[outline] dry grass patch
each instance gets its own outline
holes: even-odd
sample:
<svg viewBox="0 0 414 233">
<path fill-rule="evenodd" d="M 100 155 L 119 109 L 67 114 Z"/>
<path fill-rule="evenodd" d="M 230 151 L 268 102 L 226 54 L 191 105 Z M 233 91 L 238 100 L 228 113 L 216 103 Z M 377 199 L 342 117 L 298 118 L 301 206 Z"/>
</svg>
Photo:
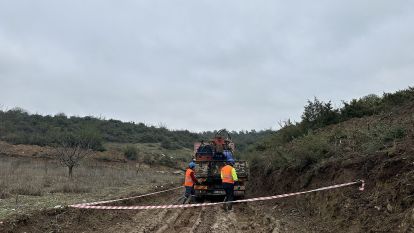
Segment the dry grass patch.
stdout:
<svg viewBox="0 0 414 233">
<path fill-rule="evenodd" d="M 65 183 L 57 186 L 52 189 L 51 192 L 52 193 L 86 193 L 91 192 L 91 188 L 81 185 L 74 183 L 68 182 L 70 183 Z"/>
<path fill-rule="evenodd" d="M 76 203 L 80 203 L 84 201 L 94 201 L 120 197 L 129 195 L 132 193 L 142 193 L 161 185 L 166 185 L 179 182 L 182 177 L 166 171 L 162 173 L 156 168 L 150 168 L 143 165 L 138 171 L 135 163 L 114 163 L 100 162 L 93 159 L 87 160 L 74 170 L 72 179 L 68 178 L 66 168 L 60 166 L 58 162 L 53 160 L 39 159 L 24 157 L 18 157 L 0 156 L 0 220 L 16 213 L 26 213 L 35 210 L 46 208 L 52 208 L 58 205 L 63 206 Z"/>
</svg>

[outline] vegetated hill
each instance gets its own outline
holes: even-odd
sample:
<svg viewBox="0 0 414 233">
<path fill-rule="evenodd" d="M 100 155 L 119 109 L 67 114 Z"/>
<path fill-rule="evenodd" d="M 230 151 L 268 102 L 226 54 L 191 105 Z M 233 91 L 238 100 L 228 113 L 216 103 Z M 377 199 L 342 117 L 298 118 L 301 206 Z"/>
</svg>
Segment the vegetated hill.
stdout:
<svg viewBox="0 0 414 233">
<path fill-rule="evenodd" d="M 102 142 L 128 143 L 160 143 L 161 147 L 167 149 L 193 148 L 193 142 L 201 140 L 207 140 L 213 137 L 217 131 L 197 133 L 191 132 L 187 130 L 170 130 L 165 127 L 148 126 L 142 123 L 126 122 L 111 119 L 107 120 L 89 116 L 83 117 L 71 116 L 69 117 L 62 113 L 54 116 L 47 115 L 31 114 L 24 110 L 19 108 L 15 108 L 8 111 L 0 111 L 0 140 L 15 144 L 24 144 L 44 146 L 57 144 L 61 137 L 66 134 L 84 135 L 82 134 L 92 135 L 96 145 L 93 149 L 100 150 L 104 150 Z M 256 141 L 271 133 L 271 130 L 261 131 L 252 131 L 231 132 L 239 151 L 243 150 Z"/>
<path fill-rule="evenodd" d="M 360 179 L 365 179 L 367 183 L 366 190 L 360 193 L 356 187 L 352 187 L 306 195 L 295 199 L 286 199 L 282 202 L 289 206 L 294 206 L 315 220 L 316 224 L 326 225 L 328 232 L 406 232 L 414 229 L 414 89 L 410 88 L 391 94 L 385 94 L 381 97 L 371 95 L 345 104 L 342 109 L 333 109 L 329 103 L 324 103 L 317 100 L 308 103 L 302 116 L 302 121 L 298 123 L 287 122 L 284 127 L 250 149 L 252 180 L 250 184 L 256 195 L 292 192 Z"/>
<path fill-rule="evenodd" d="M 49 145 L 55 143 L 60 136 L 65 133 L 76 133 L 84 130 L 93 131 L 101 136 L 103 140 L 107 142 L 154 143 L 162 143 L 162 146 L 166 148 L 191 147 L 193 141 L 198 139 L 198 135 L 185 130 L 172 131 L 162 127 L 147 126 L 143 123 L 123 122 L 111 119 L 107 120 L 97 118 L 89 116 L 85 117 L 67 116 L 63 114 L 58 114 L 54 116 L 44 116 L 36 114 L 30 114 L 20 108 L 16 108 L 8 111 L 0 111 L 0 139 L 6 141 L 16 144 L 22 144 Z"/>
</svg>

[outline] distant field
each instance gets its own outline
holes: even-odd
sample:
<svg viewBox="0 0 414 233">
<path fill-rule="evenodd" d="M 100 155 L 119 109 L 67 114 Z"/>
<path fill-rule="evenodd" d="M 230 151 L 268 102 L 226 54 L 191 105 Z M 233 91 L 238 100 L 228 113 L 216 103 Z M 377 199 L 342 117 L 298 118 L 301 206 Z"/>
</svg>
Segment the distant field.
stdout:
<svg viewBox="0 0 414 233">
<path fill-rule="evenodd" d="M 12 155 L 0 152 L 0 219 L 4 219 L 14 214 L 29 213 L 35 210 L 49 208 L 87 201 L 98 200 L 129 195 L 133 193 L 143 193 L 157 186 L 178 184 L 182 178 L 182 174 L 177 174 L 177 169 L 154 164 L 151 168 L 145 164 L 137 167 L 137 162 L 125 161 L 122 155 L 122 144 L 110 144 L 106 152 L 99 153 L 92 158 L 83 161 L 81 165 L 74 170 L 74 177 L 71 181 L 67 175 L 67 168 L 61 166 L 58 161 L 44 155 L 39 156 L 38 148 L 28 150 L 26 145 L 24 150 L 17 146 L 10 146 L 7 150 L 16 152 Z M 156 145 L 146 144 L 137 146 L 142 154 L 152 154 L 152 156 L 162 156 L 162 154 L 179 157 L 183 159 L 189 155 L 181 151 L 163 151 Z M 109 162 L 101 158 L 110 158 Z"/>
</svg>

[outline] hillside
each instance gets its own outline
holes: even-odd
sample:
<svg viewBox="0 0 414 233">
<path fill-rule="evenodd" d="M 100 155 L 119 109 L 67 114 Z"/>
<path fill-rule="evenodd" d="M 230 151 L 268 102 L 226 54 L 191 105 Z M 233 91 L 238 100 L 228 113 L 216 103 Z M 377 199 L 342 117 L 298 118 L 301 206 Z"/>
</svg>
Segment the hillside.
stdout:
<svg viewBox="0 0 414 233">
<path fill-rule="evenodd" d="M 304 131 L 302 127 L 310 123 L 314 125 L 321 115 L 316 114 L 313 122 L 306 122 L 306 114 L 303 115 L 303 121 L 295 124 L 288 124 L 283 128 L 270 137 L 257 144 L 251 151 L 254 155 L 251 161 L 251 171 L 253 179 L 250 187 L 253 195 L 260 195 L 291 192 L 297 190 L 303 190 L 360 179 L 366 180 L 367 186 L 365 192 L 360 192 L 355 189 L 346 189 L 323 193 L 313 194 L 300 198 L 281 201 L 285 208 L 296 208 L 306 215 L 313 224 L 320 224 L 322 220 L 327 232 L 406 232 L 414 230 L 414 111 L 413 88 L 392 94 L 393 95 L 407 94 L 404 99 L 395 103 L 385 105 L 376 112 L 370 112 L 347 119 L 341 119 L 342 110 L 337 111 L 340 120 L 322 124 L 318 126 Z M 384 97 L 377 100 L 384 102 Z M 385 95 L 387 98 L 396 96 Z M 364 108 L 357 108 L 361 112 Z"/>
<path fill-rule="evenodd" d="M 66 134 L 80 134 L 86 131 L 90 134 L 92 133 L 98 142 L 96 149 L 101 151 L 105 149 L 102 144 L 107 143 L 159 143 L 162 148 L 175 150 L 183 148 L 193 149 L 193 142 L 212 138 L 217 131 L 209 131 L 197 133 L 186 130 L 171 130 L 164 127 L 148 126 L 142 123 L 128 122 L 124 122 L 112 119 L 107 120 L 90 116 L 83 117 L 71 116 L 69 117 L 62 113 L 52 116 L 48 115 L 30 114 L 24 110 L 19 108 L 15 108 L 7 111 L 0 111 L 0 140 L 15 144 L 20 144 L 44 146 L 52 146 L 59 142 L 59 138 Z M 256 141 L 263 138 L 271 133 L 271 130 L 260 131 L 251 130 L 253 131 L 232 131 L 230 132 L 237 146 L 237 151 L 242 151 L 252 144 Z"/>
<path fill-rule="evenodd" d="M 191 148 L 193 141 L 198 139 L 199 136 L 186 130 L 169 130 L 163 127 L 148 126 L 142 123 L 124 122 L 112 119 L 107 120 L 90 116 L 84 117 L 79 117 L 75 116 L 67 117 L 64 113 L 53 116 L 48 115 L 44 116 L 36 114 L 31 114 L 19 108 L 17 108 L 7 111 L 0 111 L 0 139 L 15 144 L 30 144 L 43 146 L 55 143 L 60 136 L 65 133 L 76 133 L 82 130 L 88 130 L 97 133 L 105 142 L 140 143 L 162 143 L 162 146 L 167 149 L 175 149 L 181 147 L 186 147 Z"/>
</svg>

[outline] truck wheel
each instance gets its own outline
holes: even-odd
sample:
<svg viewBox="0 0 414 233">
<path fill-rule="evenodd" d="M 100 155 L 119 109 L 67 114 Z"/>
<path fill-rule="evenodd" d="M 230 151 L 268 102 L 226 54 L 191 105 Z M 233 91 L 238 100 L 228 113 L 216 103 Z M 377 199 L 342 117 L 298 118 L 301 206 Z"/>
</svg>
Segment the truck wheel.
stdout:
<svg viewBox="0 0 414 233">
<path fill-rule="evenodd" d="M 204 201 L 204 197 L 195 197 L 195 201 L 198 203 L 203 203 Z"/>
</svg>

